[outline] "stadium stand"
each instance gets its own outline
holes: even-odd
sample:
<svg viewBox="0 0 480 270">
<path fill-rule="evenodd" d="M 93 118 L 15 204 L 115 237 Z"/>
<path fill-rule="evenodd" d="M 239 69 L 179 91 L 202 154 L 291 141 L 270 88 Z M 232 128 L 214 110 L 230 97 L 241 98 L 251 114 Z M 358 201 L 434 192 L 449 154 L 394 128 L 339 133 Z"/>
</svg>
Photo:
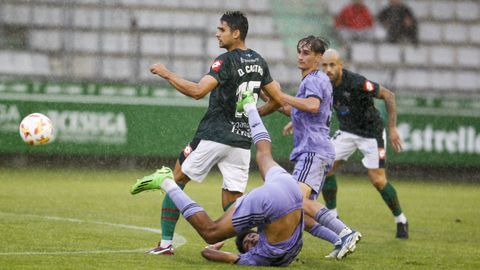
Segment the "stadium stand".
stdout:
<svg viewBox="0 0 480 270">
<path fill-rule="evenodd" d="M 155 0 L 40 0 L 36 1 L 18 0 L 2 0 L 0 4 L 0 32 L 4 38 L 0 43 L 0 61 L 8 64 L 0 66 L 0 73 L 4 75 L 41 76 L 95 80 L 151 81 L 155 78 L 149 75 L 147 66 L 160 60 L 189 79 L 196 80 L 207 71 L 212 58 L 222 52 L 213 36 L 219 15 L 227 9 L 240 9 L 247 13 L 251 26 L 247 45 L 261 53 L 270 63 L 272 74 L 284 85 L 291 88 L 298 83 L 298 72 L 295 66 L 295 45 L 297 40 L 307 34 L 323 35 L 333 40 L 333 46 L 340 46 L 332 26 L 332 18 L 349 0 L 305 0 L 286 1 L 250 0 L 246 1 L 194 0 L 163 1 Z M 449 91 L 470 95 L 480 93 L 480 79 L 477 75 L 480 71 L 480 2 L 471 0 L 405 0 L 419 20 L 419 46 L 384 43 L 385 31 L 377 24 L 374 38 L 365 42 L 352 44 L 349 67 L 398 91 L 409 93 L 420 91 L 442 93 Z M 387 0 L 365 0 L 374 15 L 386 4 Z"/>
<path fill-rule="evenodd" d="M 176 1 L 88 0 L 60 1 L 56 0 L 30 1 L 7 1 L 0 2 L 0 20 L 1 28 L 24 27 L 26 33 L 24 39 L 26 45 L 22 52 L 16 50 L 9 50 L 10 55 L 28 52 L 45 55 L 50 71 L 50 75 L 62 77 L 73 77 L 81 79 L 106 80 L 122 79 L 131 81 L 152 79 L 148 72 L 148 66 L 152 63 L 165 59 L 167 64 L 190 79 L 197 79 L 207 71 L 212 58 L 222 52 L 213 38 L 219 15 L 227 9 L 242 9 L 248 13 L 251 26 L 249 42 L 275 65 L 277 61 L 281 66 L 284 58 L 282 41 L 275 34 L 273 21 L 268 12 L 269 6 L 268 0 L 256 1 L 195 1 L 188 0 Z M 24 69 L 13 64 L 13 70 L 3 70 L 2 73 L 29 74 Z M 12 49 L 6 43 L 3 49 Z M 31 75 L 39 75 L 35 70 Z"/>
<path fill-rule="evenodd" d="M 458 94 L 476 95 L 480 93 L 480 80 L 473 75 L 480 71 L 480 51 L 478 47 L 479 20 L 480 16 L 478 1 L 460 1 L 406 0 L 405 3 L 410 6 L 418 19 L 420 43 L 417 47 L 409 44 L 389 44 L 384 42 L 384 33 L 378 30 L 374 39 L 366 42 L 351 44 L 351 68 L 398 91 L 409 93 L 415 93 L 419 91 L 442 94 L 447 92 L 454 92 Z M 366 0 L 365 2 L 375 15 L 388 1 L 376 0 Z M 330 14 L 336 14 L 342 1 L 323 1 Z"/>
</svg>

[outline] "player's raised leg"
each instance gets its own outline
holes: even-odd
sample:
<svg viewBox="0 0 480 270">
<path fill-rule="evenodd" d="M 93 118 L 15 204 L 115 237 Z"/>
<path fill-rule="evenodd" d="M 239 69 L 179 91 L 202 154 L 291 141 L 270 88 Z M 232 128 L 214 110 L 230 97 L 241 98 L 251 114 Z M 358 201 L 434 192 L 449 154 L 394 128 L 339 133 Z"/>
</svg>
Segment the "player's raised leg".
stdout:
<svg viewBox="0 0 480 270">
<path fill-rule="evenodd" d="M 252 92 L 246 91 L 242 94 L 242 98 L 237 103 L 237 111 L 243 112 L 244 110 L 248 116 L 248 120 L 252 135 L 252 140 L 256 147 L 256 159 L 259 169 L 263 179 L 269 169 L 274 166 L 278 166 L 278 164 L 273 160 L 271 152 L 271 140 L 268 132 L 265 127 L 257 110 L 256 103 Z"/>
<path fill-rule="evenodd" d="M 236 233 L 231 222 L 231 218 L 234 208 L 228 211 L 218 220 L 214 221 L 206 214 L 205 210 L 188 196 L 177 184 L 173 178 L 173 174 L 170 168 L 166 167 L 163 167 L 152 174 L 144 177 L 140 179 L 132 186 L 131 191 L 132 194 L 137 194 L 143 191 L 150 190 L 156 190 L 160 189 L 166 192 L 180 212 L 185 218 L 197 231 L 208 244 L 213 244 L 231 237 L 235 236 Z"/>
</svg>

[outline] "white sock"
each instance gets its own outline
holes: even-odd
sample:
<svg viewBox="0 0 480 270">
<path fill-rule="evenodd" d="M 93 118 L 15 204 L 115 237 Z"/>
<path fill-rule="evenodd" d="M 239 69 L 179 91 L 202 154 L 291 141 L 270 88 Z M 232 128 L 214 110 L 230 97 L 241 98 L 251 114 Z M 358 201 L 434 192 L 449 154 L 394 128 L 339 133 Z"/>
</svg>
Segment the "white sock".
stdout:
<svg viewBox="0 0 480 270">
<path fill-rule="evenodd" d="M 160 247 L 163 248 L 165 248 L 173 244 L 173 240 L 164 240 L 162 239 L 160 243 Z"/>
<path fill-rule="evenodd" d="M 165 179 L 164 180 L 160 186 L 163 190 L 167 193 L 173 189 L 173 188 L 178 187 L 178 186 L 174 180 L 172 179 L 167 179 L 169 178 Z"/>
<path fill-rule="evenodd" d="M 344 236 L 349 234 L 353 232 L 352 231 L 349 227 L 346 227 L 340 232 L 339 237 L 342 238 Z"/>
<path fill-rule="evenodd" d="M 254 103 L 249 103 L 245 105 L 244 106 L 244 110 L 248 116 L 249 111 L 253 110 L 257 110 L 256 104 Z"/>
<path fill-rule="evenodd" d="M 397 223 L 401 223 L 405 224 L 407 223 L 407 219 L 405 215 L 402 212 L 401 214 L 395 217 L 395 222 Z"/>
<path fill-rule="evenodd" d="M 338 213 L 336 208 L 332 209 L 329 209 L 330 212 L 331 210 L 332 214 L 333 212 L 335 216 L 338 217 Z"/>
</svg>

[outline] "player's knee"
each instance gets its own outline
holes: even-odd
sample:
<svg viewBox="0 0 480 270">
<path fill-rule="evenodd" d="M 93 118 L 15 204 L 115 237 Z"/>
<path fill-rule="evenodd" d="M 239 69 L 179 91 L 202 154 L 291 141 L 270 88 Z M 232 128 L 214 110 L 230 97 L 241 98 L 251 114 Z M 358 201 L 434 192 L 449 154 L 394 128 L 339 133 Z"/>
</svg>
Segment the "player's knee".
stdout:
<svg viewBox="0 0 480 270">
<path fill-rule="evenodd" d="M 375 178 L 377 179 L 372 179 L 372 183 L 375 188 L 379 190 L 383 189 L 387 182 L 386 179 L 382 178 Z"/>
<path fill-rule="evenodd" d="M 180 170 L 175 170 L 174 173 L 174 179 L 177 184 L 182 184 L 186 185 L 190 180 L 188 176 L 187 176 Z"/>
<path fill-rule="evenodd" d="M 303 201 L 302 206 L 306 214 L 310 216 L 314 216 L 317 211 L 317 207 L 313 201 L 307 198 L 304 198 Z"/>
<path fill-rule="evenodd" d="M 204 239 L 206 243 L 210 244 L 214 244 L 219 242 L 225 239 L 220 238 L 218 232 L 214 230 L 208 229 L 210 230 L 207 230 L 202 233 L 201 234 L 202 238 Z"/>
<path fill-rule="evenodd" d="M 214 244 L 224 239 L 220 239 L 220 235 L 219 230 L 216 224 L 214 223 L 210 223 L 212 224 L 202 224 L 205 225 L 200 228 L 196 228 L 201 237 L 205 240 L 206 243 L 210 244 Z"/>
<path fill-rule="evenodd" d="M 368 174 L 372 184 L 378 189 L 382 189 L 386 184 L 387 180 L 386 178 L 385 171 L 382 169 L 370 169 L 368 172 Z"/>
</svg>

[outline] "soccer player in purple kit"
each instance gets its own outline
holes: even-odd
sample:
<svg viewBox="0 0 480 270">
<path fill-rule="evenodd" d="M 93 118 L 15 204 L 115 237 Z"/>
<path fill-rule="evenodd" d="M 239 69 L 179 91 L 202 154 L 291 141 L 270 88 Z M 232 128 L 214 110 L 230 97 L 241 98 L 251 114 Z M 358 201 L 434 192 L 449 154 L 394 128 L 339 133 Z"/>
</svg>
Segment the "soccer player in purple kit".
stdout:
<svg viewBox="0 0 480 270">
<path fill-rule="evenodd" d="M 265 183 L 239 198 L 218 220 L 212 221 L 204 209 L 186 195 L 173 179 L 173 174 L 171 169 L 164 167 L 151 175 L 139 179 L 132 187 L 131 193 L 135 194 L 147 190 L 161 189 L 167 193 L 185 218 L 197 231 L 207 243 L 211 244 L 202 251 L 202 256 L 209 260 L 242 265 L 269 266 L 288 266 L 300 252 L 303 244 L 303 212 L 302 208 L 303 196 L 296 180 L 273 160 L 271 152 L 271 141 L 268 133 L 263 124 L 256 107 L 256 100 L 251 92 L 242 93 L 243 98 L 237 103 L 237 111 L 248 113 L 248 121 L 252 134 L 253 142 L 256 147 L 256 160 Z M 236 254 L 220 251 L 223 241 L 236 235 L 240 237 L 237 242 L 242 253 Z M 255 227 L 259 228 L 256 232 L 249 230 Z M 341 248 L 348 249 L 347 244 Z"/>
<path fill-rule="evenodd" d="M 306 227 L 319 227 L 316 223 L 329 229 L 338 235 L 342 243 L 349 242 L 349 249 L 347 253 L 354 252 L 356 244 L 361 238 L 361 234 L 349 228 L 323 205 L 316 201 L 326 176 L 332 166 L 335 156 L 334 149 L 329 136 L 333 97 L 332 96 L 332 86 L 327 75 L 319 70 L 320 62 L 328 44 L 323 38 L 309 36 L 299 40 L 297 46 L 298 60 L 298 66 L 302 74 L 302 80 L 295 97 L 283 94 L 282 99 L 288 106 L 284 106 L 284 114 L 291 115 L 294 138 L 294 147 L 289 158 L 296 163 L 292 176 L 299 182 L 304 197 L 303 206 L 306 216 Z M 336 248 L 326 257 L 335 257 L 340 260 L 346 255 L 345 250 L 340 250 L 340 244 L 336 244 Z M 320 234 L 316 237 L 323 238 Z M 314 236 L 315 232 L 310 231 Z"/>
</svg>

